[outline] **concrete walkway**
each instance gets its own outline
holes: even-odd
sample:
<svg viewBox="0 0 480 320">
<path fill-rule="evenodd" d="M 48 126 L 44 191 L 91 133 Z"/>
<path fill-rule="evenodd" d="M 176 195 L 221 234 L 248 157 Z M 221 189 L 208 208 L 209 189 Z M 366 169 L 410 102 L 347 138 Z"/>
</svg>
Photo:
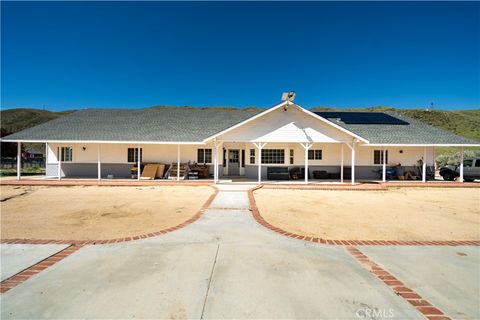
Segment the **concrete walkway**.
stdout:
<svg viewBox="0 0 480 320">
<path fill-rule="evenodd" d="M 1 244 L 1 266 L 0 271 L 1 277 L 1 281 L 11 277 L 16 274 L 29 267 L 68 247 L 70 245 L 54 244 L 43 245 L 25 244 Z"/>
<path fill-rule="evenodd" d="M 424 319 L 422 315 L 353 259 L 343 247 L 314 244 L 281 236 L 257 224 L 250 215 L 247 191 L 252 185 L 219 185 L 220 192 L 200 220 L 182 229 L 154 238 L 109 245 L 86 246 L 26 281 L 1 295 L 1 319 L 40 318 L 152 318 L 156 319 L 179 318 L 207 319 L 242 318 L 368 319 L 366 310 L 377 310 L 393 319 Z M 477 295 L 457 299 L 458 309 L 470 313 L 468 305 L 478 306 Z M 457 280 L 447 275 L 438 274 L 446 282 Z M 431 266 L 436 265 L 435 259 L 443 259 L 432 255 Z M 441 304 L 443 299 L 436 299 L 435 303 Z M 394 248 L 382 247 L 387 252 Z M 396 265 L 396 261 L 388 260 L 391 264 Z M 448 292 L 442 293 L 448 298 Z M 479 290 L 473 285 L 472 290 Z"/>
</svg>

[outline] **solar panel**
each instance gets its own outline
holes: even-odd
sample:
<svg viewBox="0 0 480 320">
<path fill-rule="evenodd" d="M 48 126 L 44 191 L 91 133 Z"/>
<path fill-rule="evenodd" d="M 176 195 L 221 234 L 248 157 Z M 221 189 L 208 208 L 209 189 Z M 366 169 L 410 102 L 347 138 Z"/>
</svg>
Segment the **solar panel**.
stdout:
<svg viewBox="0 0 480 320">
<path fill-rule="evenodd" d="M 377 124 L 400 125 L 408 125 L 409 123 L 403 120 L 397 118 L 388 114 L 380 112 L 314 112 L 319 116 L 330 119 L 339 119 L 346 124 Z"/>
</svg>

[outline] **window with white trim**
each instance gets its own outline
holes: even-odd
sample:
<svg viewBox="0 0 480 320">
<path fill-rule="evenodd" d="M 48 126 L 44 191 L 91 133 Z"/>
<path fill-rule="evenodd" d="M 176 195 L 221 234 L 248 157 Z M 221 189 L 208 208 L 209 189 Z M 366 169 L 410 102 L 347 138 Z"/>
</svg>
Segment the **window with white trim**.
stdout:
<svg viewBox="0 0 480 320">
<path fill-rule="evenodd" d="M 208 164 L 212 163 L 212 149 L 198 149 L 197 152 L 197 163 L 208 163 Z"/>
<path fill-rule="evenodd" d="M 137 163 L 138 161 L 138 148 L 128 148 L 127 155 L 127 162 L 133 163 Z M 143 148 L 140 148 L 140 162 L 142 162 L 143 156 Z"/>
<path fill-rule="evenodd" d="M 383 150 L 374 150 L 374 164 L 383 164 Z M 386 158 L 385 159 L 385 163 L 388 163 L 388 150 L 386 150 L 385 153 Z"/>
<path fill-rule="evenodd" d="M 61 159 L 59 159 L 63 162 L 72 162 L 73 160 L 73 147 L 61 147 Z M 60 148 L 57 148 L 57 154 L 60 155 Z"/>
<path fill-rule="evenodd" d="M 294 150 L 292 149 L 290 149 L 290 164 L 293 165 L 294 163 Z"/>
<path fill-rule="evenodd" d="M 308 160 L 322 160 L 322 155 L 323 157 L 322 150 L 320 149 L 315 149 L 311 150 L 308 150 Z"/>
<path fill-rule="evenodd" d="M 284 149 L 263 149 L 262 152 L 261 158 L 262 164 L 284 164 L 285 162 L 285 153 Z"/>
<path fill-rule="evenodd" d="M 255 149 L 250 149 L 250 164 L 255 164 Z"/>
</svg>

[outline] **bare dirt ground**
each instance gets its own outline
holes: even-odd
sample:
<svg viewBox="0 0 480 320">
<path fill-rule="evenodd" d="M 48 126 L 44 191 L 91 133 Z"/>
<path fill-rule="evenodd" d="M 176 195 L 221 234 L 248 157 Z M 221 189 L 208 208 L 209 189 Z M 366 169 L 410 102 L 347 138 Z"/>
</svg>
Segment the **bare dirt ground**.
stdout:
<svg viewBox="0 0 480 320">
<path fill-rule="evenodd" d="M 260 214 L 271 224 L 287 231 L 299 234 L 327 239 L 364 240 L 415 240 L 419 241 L 446 240 L 480 240 L 480 188 L 461 189 L 423 188 L 398 188 L 385 191 L 345 191 L 260 189 L 254 192 L 255 197 Z"/>
<path fill-rule="evenodd" d="M 2 239 L 47 239 L 70 240 L 100 240 L 139 235 L 160 230 L 177 225 L 189 219 L 198 211 L 213 192 L 213 188 L 206 186 L 162 186 L 140 187 L 79 187 L 1 186 L 0 219 Z"/>
</svg>

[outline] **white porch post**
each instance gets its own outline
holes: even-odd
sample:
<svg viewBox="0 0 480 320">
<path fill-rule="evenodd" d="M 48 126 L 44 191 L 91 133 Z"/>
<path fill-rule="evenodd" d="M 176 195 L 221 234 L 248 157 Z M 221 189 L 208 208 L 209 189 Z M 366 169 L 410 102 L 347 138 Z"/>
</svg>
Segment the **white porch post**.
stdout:
<svg viewBox="0 0 480 320">
<path fill-rule="evenodd" d="M 341 161 L 340 176 L 340 180 L 342 184 L 344 181 L 344 147 L 342 142 L 341 147 Z"/>
<path fill-rule="evenodd" d="M 137 179 L 139 182 L 141 175 L 141 159 L 140 146 L 137 146 Z"/>
<path fill-rule="evenodd" d="M 351 157 L 351 183 L 352 185 L 355 184 L 355 140 L 352 144 L 351 152 L 352 150 Z"/>
<path fill-rule="evenodd" d="M 97 180 L 101 180 L 101 161 L 100 146 L 102 145 L 98 144 L 97 147 L 97 176 Z"/>
<path fill-rule="evenodd" d="M 62 159 L 61 161 L 62 157 L 62 148 L 60 145 L 58 148 L 59 152 L 58 150 L 58 178 L 56 179 L 61 180 L 61 169 Z"/>
<path fill-rule="evenodd" d="M 258 161 L 258 182 L 260 185 L 261 181 L 261 173 L 262 157 L 262 147 L 259 147 L 258 150 L 259 150 Z"/>
<path fill-rule="evenodd" d="M 264 143 L 258 142 L 260 143 L 254 143 L 254 144 L 257 148 L 259 152 L 258 153 L 258 162 L 257 160 L 258 166 L 258 182 L 260 185 L 261 181 L 261 174 L 262 156 L 262 149 L 265 147 L 266 143 Z"/>
<path fill-rule="evenodd" d="M 386 148 L 384 148 L 383 151 L 383 160 L 382 177 L 382 181 L 385 182 L 386 182 Z"/>
<path fill-rule="evenodd" d="M 214 179 L 214 184 L 217 184 L 217 144 L 215 140 L 214 144 L 213 155 L 213 159 L 214 173 L 213 171 Z"/>
<path fill-rule="evenodd" d="M 219 157 L 218 152 L 220 145 L 215 139 L 214 144 L 214 183 L 217 184 L 219 180 L 219 167 L 218 169 L 219 161 Z"/>
<path fill-rule="evenodd" d="M 427 155 L 427 148 L 428 147 L 424 146 L 424 152 L 422 166 L 422 182 L 426 182 L 426 171 Z"/>
<path fill-rule="evenodd" d="M 180 179 L 180 145 L 177 145 L 177 181 L 181 180 Z"/>
<path fill-rule="evenodd" d="M 18 142 L 17 145 L 17 180 L 20 180 L 21 178 L 21 142 Z"/>
<path fill-rule="evenodd" d="M 305 179 L 305 183 L 308 184 L 308 152 L 310 148 L 311 148 L 313 144 L 311 143 L 304 143 L 306 144 L 301 143 L 301 145 L 304 149 L 305 153 L 305 157 L 304 161 L 305 171 L 304 177 Z"/>
<path fill-rule="evenodd" d="M 229 173 L 229 151 L 228 146 L 225 150 L 225 154 L 224 155 L 226 158 L 225 165 L 226 163 L 225 171 L 227 176 Z"/>
<path fill-rule="evenodd" d="M 462 146 L 460 154 L 460 171 L 459 182 L 464 182 L 464 164 L 463 166 L 464 158 L 464 149 Z M 474 165 L 473 163 L 472 165 Z"/>
<path fill-rule="evenodd" d="M 45 176 L 46 174 L 46 177 L 48 173 L 47 172 L 47 167 L 49 156 L 49 146 L 48 142 L 46 142 L 45 147 L 45 159 L 44 163 L 46 170 Z"/>
</svg>

